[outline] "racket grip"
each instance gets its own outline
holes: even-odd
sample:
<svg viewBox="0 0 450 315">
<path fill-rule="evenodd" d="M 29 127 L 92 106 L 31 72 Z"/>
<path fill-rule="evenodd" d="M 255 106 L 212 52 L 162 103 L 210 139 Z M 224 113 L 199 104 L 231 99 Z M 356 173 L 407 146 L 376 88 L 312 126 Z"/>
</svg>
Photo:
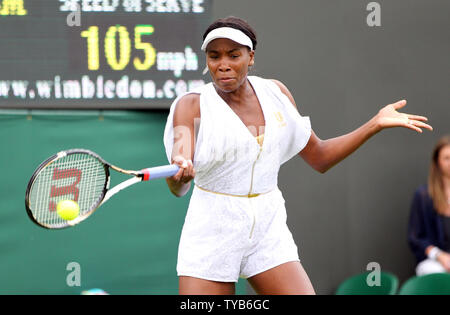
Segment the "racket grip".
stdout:
<svg viewBox="0 0 450 315">
<path fill-rule="evenodd" d="M 142 171 L 144 175 L 143 177 L 143 181 L 151 180 L 161 178 L 171 177 L 177 173 L 179 169 L 179 165 L 171 164 L 173 165 L 168 165 L 149 168 L 143 169 Z"/>
</svg>

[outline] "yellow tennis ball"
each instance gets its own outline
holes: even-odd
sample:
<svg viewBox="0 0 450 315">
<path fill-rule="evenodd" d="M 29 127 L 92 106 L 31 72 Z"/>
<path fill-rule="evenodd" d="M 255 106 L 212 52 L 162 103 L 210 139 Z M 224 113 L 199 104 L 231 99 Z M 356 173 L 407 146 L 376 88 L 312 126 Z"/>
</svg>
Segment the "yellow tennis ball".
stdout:
<svg viewBox="0 0 450 315">
<path fill-rule="evenodd" d="M 71 220 L 75 219 L 79 215 L 79 211 L 80 211 L 78 203 L 72 200 L 61 200 L 63 201 L 59 201 L 56 208 L 57 208 L 57 214 L 63 219 L 68 221 Z"/>
</svg>

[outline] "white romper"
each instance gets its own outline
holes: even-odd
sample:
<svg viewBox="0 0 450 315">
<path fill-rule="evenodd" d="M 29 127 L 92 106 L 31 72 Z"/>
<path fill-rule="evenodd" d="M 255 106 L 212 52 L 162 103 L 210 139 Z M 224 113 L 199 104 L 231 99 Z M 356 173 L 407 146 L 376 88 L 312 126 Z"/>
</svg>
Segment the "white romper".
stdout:
<svg viewBox="0 0 450 315">
<path fill-rule="evenodd" d="M 308 142 L 311 132 L 310 117 L 302 117 L 287 97 L 273 81 L 249 75 L 249 80 L 261 105 L 265 120 L 264 141 L 260 144 L 241 120 L 221 97 L 217 93 L 212 83 L 207 84 L 191 92 L 200 94 L 200 124 L 197 137 L 193 164 L 196 171 L 194 186 L 179 243 L 177 269 L 178 276 L 190 276 L 214 281 L 229 282 L 237 282 L 239 277 L 247 278 L 289 261 L 299 261 L 298 251 L 287 225 L 285 203 L 282 194 L 277 185 L 277 178 L 280 166 L 301 151 Z M 171 106 L 164 134 L 164 141 L 167 157 L 170 162 L 174 143 L 173 117 L 179 96 Z"/>
</svg>

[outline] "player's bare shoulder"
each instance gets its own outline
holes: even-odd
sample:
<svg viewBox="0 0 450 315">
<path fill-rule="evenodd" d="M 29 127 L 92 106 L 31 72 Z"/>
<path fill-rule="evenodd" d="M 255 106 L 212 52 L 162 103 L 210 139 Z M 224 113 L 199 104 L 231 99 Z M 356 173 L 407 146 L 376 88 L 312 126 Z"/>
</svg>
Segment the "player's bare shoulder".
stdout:
<svg viewBox="0 0 450 315">
<path fill-rule="evenodd" d="M 176 111 L 180 111 L 181 112 L 185 115 L 196 117 L 200 117 L 200 94 L 196 93 L 189 93 L 180 98 L 179 102 L 178 100 Z"/>
<path fill-rule="evenodd" d="M 194 123 L 195 118 L 200 118 L 200 94 L 196 93 L 190 93 L 183 96 L 179 99 L 175 109 L 174 116 L 174 124 L 176 125 L 181 124 L 186 125 L 190 125 Z"/>
</svg>

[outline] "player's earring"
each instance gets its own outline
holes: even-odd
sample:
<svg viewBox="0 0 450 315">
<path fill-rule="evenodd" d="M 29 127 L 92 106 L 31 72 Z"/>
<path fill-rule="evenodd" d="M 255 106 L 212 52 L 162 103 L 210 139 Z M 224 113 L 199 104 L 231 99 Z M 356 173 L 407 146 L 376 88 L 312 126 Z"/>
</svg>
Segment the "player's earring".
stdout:
<svg viewBox="0 0 450 315">
<path fill-rule="evenodd" d="M 203 71 L 203 75 L 204 75 L 209 71 L 208 66 L 206 66 Z"/>
</svg>

